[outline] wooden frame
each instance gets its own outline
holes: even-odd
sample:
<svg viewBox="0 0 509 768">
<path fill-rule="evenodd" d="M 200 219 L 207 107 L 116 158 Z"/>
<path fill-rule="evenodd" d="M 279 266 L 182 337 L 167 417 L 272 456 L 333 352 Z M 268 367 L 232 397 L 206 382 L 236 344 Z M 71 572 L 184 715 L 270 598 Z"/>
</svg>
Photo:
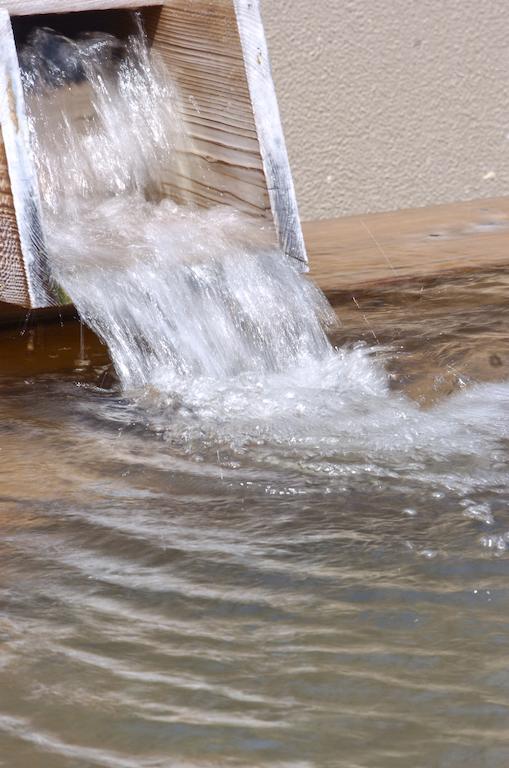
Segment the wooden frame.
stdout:
<svg viewBox="0 0 509 768">
<path fill-rule="evenodd" d="M 29 143 L 11 16 L 53 13 L 98 12 L 114 9 L 140 9 L 144 17 L 149 40 L 170 70 L 181 95 L 180 109 L 190 137 L 186 175 L 173 173 L 162 179 L 165 193 L 202 206 L 228 205 L 274 224 L 275 236 L 285 253 L 297 260 L 302 270 L 307 269 L 307 259 L 271 72 L 264 32 L 257 0 L 167 0 L 158 4 L 144 0 L 0 0 L 0 121 L 10 182 L 0 155 L 0 231 L 9 235 L 0 246 L 0 300 L 38 307 L 57 302 L 49 283 L 37 181 Z"/>
<path fill-rule="evenodd" d="M 0 231 L 5 232 L 5 240 L 0 245 L 0 273 L 2 277 L 0 299 L 32 306 L 44 306 L 53 302 L 49 283 L 46 254 L 41 226 L 40 203 L 36 172 L 30 148 L 28 126 L 25 113 L 24 98 L 14 38 L 8 13 L 0 8 L 0 38 L 2 42 L 0 70 L 0 121 L 3 143 L 1 155 L 7 159 L 2 168 L 8 167 L 9 180 L 2 178 L 0 184 L 6 191 L 0 203 Z"/>
</svg>

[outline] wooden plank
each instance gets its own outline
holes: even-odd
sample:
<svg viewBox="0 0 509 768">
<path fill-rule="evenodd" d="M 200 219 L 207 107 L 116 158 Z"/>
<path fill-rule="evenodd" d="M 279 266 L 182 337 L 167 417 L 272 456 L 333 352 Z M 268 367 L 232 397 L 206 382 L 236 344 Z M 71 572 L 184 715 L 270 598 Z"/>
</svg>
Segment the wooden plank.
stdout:
<svg viewBox="0 0 509 768">
<path fill-rule="evenodd" d="M 47 257 L 44 246 L 41 224 L 41 208 L 37 177 L 30 145 L 28 123 L 26 117 L 24 97 L 15 44 L 9 14 L 0 8 L 0 38 L 2 45 L 0 52 L 0 121 L 16 218 L 26 280 L 29 301 L 32 307 L 47 306 L 55 302 L 49 284 Z M 13 246 L 7 245 L 11 251 Z"/>
<path fill-rule="evenodd" d="M 149 38 L 176 81 L 181 99 L 180 111 L 189 134 L 190 144 L 186 151 L 185 171 L 178 175 L 169 171 L 162 187 L 169 193 L 202 206 L 226 204 L 252 215 L 260 216 L 275 224 L 278 239 L 284 251 L 306 265 L 306 256 L 290 170 L 288 162 L 259 9 L 256 0 L 245 3 L 232 0 L 166 0 L 163 8 L 145 13 Z"/>
<path fill-rule="evenodd" d="M 392 287 L 396 291 L 415 290 L 428 283 L 472 274 L 474 282 L 476 272 L 480 273 L 500 270 L 509 274 L 509 197 L 409 210 L 304 223 L 304 232 L 310 257 L 311 276 L 330 298 L 342 294 L 368 290 L 375 296 L 377 292 Z M 18 321 L 24 314 L 12 306 L 0 303 L 0 320 L 1 324 Z M 59 318 L 60 307 L 52 310 L 38 310 L 30 315 L 48 321 Z M 384 250 L 394 268 L 390 267 L 380 248 Z"/>
<path fill-rule="evenodd" d="M 272 212 L 281 245 L 285 253 L 295 258 L 305 266 L 307 262 L 307 255 L 299 217 L 296 197 L 283 132 L 277 99 L 273 81 L 268 50 L 258 0 L 234 0 L 234 3 L 246 74 L 261 155 L 267 183 Z"/>
<path fill-rule="evenodd" d="M 304 223 L 303 230 L 310 255 L 311 275 L 327 294 L 408 282 L 420 282 L 456 273 L 509 267 L 509 198 L 494 198 L 425 208 Z"/>
<path fill-rule="evenodd" d="M 28 306 L 30 302 L 22 252 L 20 245 L 13 201 L 4 146 L 0 130 L 0 301 L 15 303 L 24 306 Z"/>
<path fill-rule="evenodd" d="M 161 4 L 156 0 L 0 0 L 0 9 L 6 10 L 12 16 L 20 16 L 57 13 L 66 13 L 82 11 L 96 11 L 120 8 L 140 8 L 146 6 L 155 6 Z"/>
<path fill-rule="evenodd" d="M 248 89 L 234 9 L 231 0 L 166 0 L 163 8 L 145 13 L 145 21 L 153 49 L 159 54 L 176 83 L 180 98 L 180 112 L 190 139 L 182 154 L 181 173 L 177 175 L 169 168 L 163 180 L 164 190 L 191 203 L 208 207 L 218 204 L 232 205 L 244 212 L 271 219 L 270 203 Z"/>
</svg>

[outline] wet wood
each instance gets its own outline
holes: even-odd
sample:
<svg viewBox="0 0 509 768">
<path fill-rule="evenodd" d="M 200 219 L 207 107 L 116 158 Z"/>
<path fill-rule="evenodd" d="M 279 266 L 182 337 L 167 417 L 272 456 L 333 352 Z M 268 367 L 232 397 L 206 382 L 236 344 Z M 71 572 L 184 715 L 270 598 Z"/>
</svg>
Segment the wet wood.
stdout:
<svg viewBox="0 0 509 768">
<path fill-rule="evenodd" d="M 167 194 L 204 206 L 226 204 L 274 223 L 280 244 L 285 252 L 305 264 L 306 255 L 269 61 L 262 23 L 257 2 L 240 0 L 165 0 L 163 8 L 151 9 L 144 14 L 148 33 L 153 49 L 159 53 L 175 80 L 181 97 L 181 113 L 190 138 L 180 173 L 170 168 L 164 181 Z"/>
<path fill-rule="evenodd" d="M 310 257 L 311 275 L 327 294 L 408 282 L 417 283 L 446 276 L 477 270 L 487 270 L 509 267 L 509 196 L 409 210 L 309 222 L 303 225 L 305 237 Z"/>
<path fill-rule="evenodd" d="M 223 204 L 266 220 L 283 250 L 306 268 L 307 259 L 271 72 L 258 0 L 166 0 L 162 3 L 142 0 L 0 0 L 0 73 L 5 102 L 1 119 L 9 173 L 0 167 L 0 182 L 7 191 L 9 206 L 3 227 L 13 229 L 15 208 L 28 294 L 22 297 L 18 290 L 19 303 L 34 307 L 46 306 L 54 301 L 48 281 L 37 180 L 27 138 L 28 132 L 10 15 L 57 14 L 72 13 L 73 23 L 80 19 L 78 12 L 139 8 L 143 11 L 150 42 L 166 64 L 178 87 L 182 117 L 188 129 L 189 140 L 179 151 L 175 162 L 162 172 L 162 192 L 181 202 L 190 202 L 206 207 Z M 100 29 L 105 14 L 85 14 L 89 26 L 91 17 Z M 0 299 L 12 301 L 12 288 L 5 279 L 6 291 L 0 293 Z M 14 253 L 9 241 L 9 253 L 0 245 L 3 262 Z M 16 19 L 16 29 L 31 22 Z M 37 24 L 43 23 L 44 17 L 37 16 Z"/>
</svg>

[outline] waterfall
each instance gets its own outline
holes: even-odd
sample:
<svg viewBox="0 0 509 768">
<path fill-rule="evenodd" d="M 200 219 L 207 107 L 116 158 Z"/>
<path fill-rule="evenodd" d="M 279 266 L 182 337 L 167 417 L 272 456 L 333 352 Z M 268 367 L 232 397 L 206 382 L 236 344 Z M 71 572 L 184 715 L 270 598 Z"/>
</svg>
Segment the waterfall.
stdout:
<svg viewBox="0 0 509 768">
<path fill-rule="evenodd" d="M 184 201 L 175 202 L 162 194 L 161 169 L 182 170 L 182 149 L 190 143 L 178 114 L 176 89 L 164 67 L 151 55 L 141 28 L 124 42 L 108 34 L 87 34 L 73 41 L 45 28 L 33 31 L 21 56 L 33 146 L 42 195 L 44 221 L 53 276 L 75 304 L 83 320 L 107 342 L 118 375 L 125 391 L 153 385 L 165 389 L 201 379 L 222 382 L 253 373 L 275 374 L 333 354 L 324 329 L 335 322 L 334 314 L 319 290 L 295 270 L 290 259 L 276 249 L 265 224 L 223 206 L 203 210 Z"/>
</svg>

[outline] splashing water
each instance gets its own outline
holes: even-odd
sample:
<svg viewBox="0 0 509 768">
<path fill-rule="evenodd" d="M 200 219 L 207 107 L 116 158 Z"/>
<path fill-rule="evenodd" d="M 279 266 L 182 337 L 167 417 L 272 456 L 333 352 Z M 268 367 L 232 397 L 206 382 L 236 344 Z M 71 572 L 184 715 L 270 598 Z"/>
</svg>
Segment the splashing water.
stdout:
<svg viewBox="0 0 509 768">
<path fill-rule="evenodd" d="M 176 108 L 177 95 L 160 62 L 151 58 L 141 29 L 123 43 L 113 36 L 103 33 L 86 33 L 76 41 L 45 28 L 35 28 L 19 55 L 27 102 L 32 142 L 44 209 L 52 224 L 60 222 L 58 229 L 64 229 L 63 220 L 67 226 L 79 227 L 81 209 L 86 203 L 97 204 L 112 198 L 137 193 L 147 198 L 159 195 L 162 171 L 179 169 L 180 154 L 186 146 L 186 136 Z M 57 249 L 54 248 L 55 269 L 59 267 Z M 95 232 L 90 231 L 86 240 L 92 243 Z"/>
<path fill-rule="evenodd" d="M 263 227 L 222 206 L 207 211 L 161 199 L 160 171 L 176 165 L 186 138 L 175 108 L 177 94 L 159 66 L 150 58 L 142 35 L 130 37 L 119 65 L 113 65 L 119 44 L 115 39 L 100 37 L 73 42 L 39 29 L 23 56 L 29 102 L 54 274 L 76 304 L 82 317 L 106 340 L 123 385 L 128 390 L 150 384 L 168 387 L 183 379 L 209 378 L 220 381 L 251 371 L 275 372 L 331 352 L 321 323 L 334 323 L 333 312 L 313 284 L 300 278 L 287 259 L 272 246 Z M 61 90 L 69 71 L 82 77 L 77 89 L 86 92 L 90 113 L 84 125 L 77 126 Z M 50 41 L 56 49 L 67 48 L 65 72 L 43 58 Z"/>
<path fill-rule="evenodd" d="M 177 112 L 177 93 L 163 68 L 150 55 L 141 32 L 122 43 L 106 35 L 92 35 L 73 42 L 42 29 L 34 33 L 22 55 L 34 146 L 38 165 L 54 276 L 73 299 L 83 319 L 106 341 L 124 390 L 130 393 L 153 428 L 197 451 L 197 447 L 222 441 L 242 451 L 255 444 L 259 461 L 296 462 L 304 471 L 344 475 L 346 462 L 408 462 L 410 454 L 418 458 L 417 468 L 429 479 L 429 465 L 435 462 L 435 478 L 444 473 L 439 465 L 448 456 L 470 466 L 472 458 L 497 449 L 500 439 L 508 435 L 506 386 L 475 389 L 426 414 L 402 396 L 390 394 L 388 377 L 366 348 L 333 350 L 325 332 L 335 324 L 335 316 L 322 294 L 271 244 L 268 232 L 258 223 L 224 207 L 204 211 L 163 197 L 161 169 L 181 170 L 187 138 Z M 76 119 L 76 92 L 80 118 Z M 74 88 L 61 88 L 71 80 Z"/>
</svg>

